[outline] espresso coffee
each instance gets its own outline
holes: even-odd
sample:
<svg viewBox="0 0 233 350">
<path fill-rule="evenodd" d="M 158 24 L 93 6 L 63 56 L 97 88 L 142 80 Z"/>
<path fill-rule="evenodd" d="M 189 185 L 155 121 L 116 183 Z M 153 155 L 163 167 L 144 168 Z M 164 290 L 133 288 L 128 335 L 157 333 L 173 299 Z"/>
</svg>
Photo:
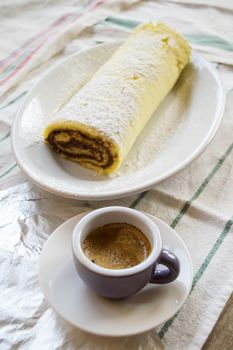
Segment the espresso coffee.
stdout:
<svg viewBox="0 0 233 350">
<path fill-rule="evenodd" d="M 134 226 L 126 223 L 112 223 L 93 229 L 87 236 L 83 242 L 82 247 L 84 254 L 94 263 L 106 268 L 113 269 L 123 269 L 132 267 L 139 264 L 147 258 L 152 250 L 148 239 L 141 230 Z"/>
</svg>

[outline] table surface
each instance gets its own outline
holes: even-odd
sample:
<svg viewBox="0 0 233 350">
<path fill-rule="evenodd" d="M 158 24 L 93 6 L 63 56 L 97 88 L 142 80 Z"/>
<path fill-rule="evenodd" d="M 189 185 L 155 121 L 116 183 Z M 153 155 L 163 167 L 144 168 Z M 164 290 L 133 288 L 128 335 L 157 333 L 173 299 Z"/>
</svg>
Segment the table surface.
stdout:
<svg viewBox="0 0 233 350">
<path fill-rule="evenodd" d="M 203 347 L 203 350 L 215 350 L 219 349 L 228 350 L 232 350 L 233 348 L 233 294 L 232 294 L 224 308 L 217 322 L 205 343 Z"/>
</svg>

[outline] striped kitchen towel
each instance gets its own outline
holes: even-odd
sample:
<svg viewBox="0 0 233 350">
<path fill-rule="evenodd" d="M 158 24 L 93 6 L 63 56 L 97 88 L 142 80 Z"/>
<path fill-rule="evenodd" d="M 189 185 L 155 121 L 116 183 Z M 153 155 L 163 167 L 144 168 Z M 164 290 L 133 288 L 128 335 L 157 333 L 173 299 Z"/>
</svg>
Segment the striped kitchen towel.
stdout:
<svg viewBox="0 0 233 350">
<path fill-rule="evenodd" d="M 193 259 L 195 277 L 189 298 L 180 312 L 158 329 L 157 333 L 168 350 L 199 350 L 205 342 L 233 288 L 232 270 L 233 266 L 232 252 L 233 240 L 233 210 L 232 206 L 233 148 L 231 133 L 233 126 L 232 112 L 233 108 L 233 29 L 231 23 L 232 10 L 229 1 L 216 2 L 212 8 L 208 0 L 188 2 L 184 0 L 156 1 L 59 1 L 59 5 L 52 2 L 24 1 L 11 0 L 8 4 L 0 4 L 1 37 L 0 48 L 1 61 L 0 72 L 2 98 L 0 102 L 0 192 L 1 203 L 0 252 L 0 279 L 7 273 L 10 281 L 6 287 L 4 280 L 0 281 L 1 304 L 0 309 L 0 333 L 1 349 L 6 350 L 16 347 L 20 350 L 41 348 L 51 350 L 51 343 L 54 348 L 67 350 L 76 349 L 154 349 L 158 339 L 155 331 L 135 337 L 111 340 L 88 335 L 61 321 L 46 303 L 40 290 L 37 276 L 38 260 L 43 244 L 51 232 L 64 221 L 81 211 L 84 205 L 94 208 L 114 204 L 128 206 L 151 213 L 172 226 L 187 244 Z M 27 181 L 15 163 L 10 146 L 10 128 L 19 105 L 28 91 L 48 68 L 68 55 L 99 43 L 122 39 L 136 24 L 147 20 L 164 21 L 175 27 L 187 37 L 193 47 L 214 62 L 226 89 L 227 103 L 223 120 L 214 139 L 200 157 L 178 174 L 140 195 L 112 201 L 92 202 L 76 202 L 55 197 L 39 190 Z"/>
<path fill-rule="evenodd" d="M 43 30 L 38 32 L 34 35 L 29 37 L 25 42 L 0 61 L 0 96 L 16 84 L 29 72 L 39 65 L 45 62 L 65 48 L 67 44 L 75 38 L 81 32 L 86 28 L 94 25 L 101 20 L 109 16 L 109 9 L 113 8 L 117 9 L 121 8 L 120 4 L 115 0 L 91 0 L 86 1 L 72 1 L 73 5 L 69 8 L 70 11 L 60 16 L 48 26 L 44 22 L 43 18 L 46 17 L 46 12 L 50 10 L 45 5 L 40 14 L 40 20 L 37 25 L 46 26 Z M 24 20 L 28 20 L 25 14 L 25 7 L 21 13 L 19 8 L 17 13 L 21 18 L 21 26 L 24 26 Z M 30 22 L 37 20 L 36 13 L 31 13 Z M 1 37 L 7 36 L 7 30 L 3 28 L 3 34 Z M 27 5 L 30 9 L 33 4 L 29 1 Z M 3 13 L 3 17 L 2 26 L 6 21 Z M 130 0 L 129 4 L 135 3 L 135 0 Z M 64 1 L 64 10 L 67 11 Z M 63 12 L 61 7 L 58 12 Z M 17 36 L 17 29 L 14 34 Z M 17 21 L 15 26 L 19 25 Z M 30 34 L 30 29 L 27 30 Z M 18 32 L 22 35 L 21 31 Z M 1 13 L 1 4 L 0 11 Z"/>
</svg>

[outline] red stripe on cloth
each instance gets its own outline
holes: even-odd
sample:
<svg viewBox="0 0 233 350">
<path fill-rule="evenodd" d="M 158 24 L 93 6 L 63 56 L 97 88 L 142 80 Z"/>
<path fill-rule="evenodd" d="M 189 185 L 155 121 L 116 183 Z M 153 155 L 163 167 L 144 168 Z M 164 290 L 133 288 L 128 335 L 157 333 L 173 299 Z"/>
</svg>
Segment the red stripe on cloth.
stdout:
<svg viewBox="0 0 233 350">
<path fill-rule="evenodd" d="M 40 44 L 18 65 L 15 70 L 14 70 L 6 77 L 0 82 L 0 86 L 4 85 L 7 81 L 18 73 L 26 64 L 34 55 L 44 44 L 46 42 L 44 41 Z M 96 9 L 105 2 L 108 0 L 98 0 L 92 5 L 91 3 L 90 9 L 91 11 Z M 83 16 L 86 12 L 80 14 L 74 19 L 76 20 Z"/>
<path fill-rule="evenodd" d="M 95 9 L 104 3 L 108 1 L 106 0 L 97 0 L 93 6 L 92 10 L 93 9 L 94 10 Z"/>
<path fill-rule="evenodd" d="M 18 73 L 18 72 L 30 59 L 44 44 L 44 42 L 43 42 L 35 48 L 20 64 L 16 67 L 16 69 L 9 73 L 9 75 L 5 77 L 1 82 L 0 80 L 0 86 L 2 85 L 12 77 L 16 74 Z"/>
<path fill-rule="evenodd" d="M 71 17 L 74 17 L 74 14 L 69 13 L 71 14 L 68 14 L 64 15 L 57 20 L 47 29 L 37 34 L 31 38 L 26 41 L 23 45 L 16 50 L 14 51 L 7 57 L 1 61 L 0 62 L 0 74 L 8 68 L 12 62 L 13 62 L 24 52 L 25 48 L 30 47 L 30 44 L 35 44 L 38 38 L 39 39 L 44 39 L 48 34 L 59 26 L 59 25 L 64 24 L 65 21 Z"/>
</svg>

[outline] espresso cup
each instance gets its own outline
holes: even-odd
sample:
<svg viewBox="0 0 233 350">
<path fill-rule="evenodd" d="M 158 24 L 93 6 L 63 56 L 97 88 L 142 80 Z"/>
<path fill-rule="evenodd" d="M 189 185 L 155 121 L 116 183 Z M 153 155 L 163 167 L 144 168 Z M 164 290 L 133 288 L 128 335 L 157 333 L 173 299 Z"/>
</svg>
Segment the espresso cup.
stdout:
<svg viewBox="0 0 233 350">
<path fill-rule="evenodd" d="M 112 299 L 119 299 L 128 297 L 136 293 L 149 283 L 160 284 L 164 284 L 169 283 L 175 280 L 179 274 L 180 266 L 178 258 L 171 252 L 163 248 L 161 236 L 160 232 L 156 224 L 146 215 L 139 211 L 124 207 L 114 206 L 95 210 L 85 215 L 74 228 L 72 240 L 72 248 L 75 265 L 79 276 L 88 287 L 101 296 Z M 111 269 L 100 266 L 90 261 L 84 253 L 82 249 L 82 243 L 89 233 L 96 228 L 111 223 L 126 223 L 134 226 L 141 230 L 148 239 L 151 246 L 151 252 L 147 258 L 137 265 L 123 269 Z M 167 267 L 160 270 L 156 265 L 161 264 Z"/>
</svg>

